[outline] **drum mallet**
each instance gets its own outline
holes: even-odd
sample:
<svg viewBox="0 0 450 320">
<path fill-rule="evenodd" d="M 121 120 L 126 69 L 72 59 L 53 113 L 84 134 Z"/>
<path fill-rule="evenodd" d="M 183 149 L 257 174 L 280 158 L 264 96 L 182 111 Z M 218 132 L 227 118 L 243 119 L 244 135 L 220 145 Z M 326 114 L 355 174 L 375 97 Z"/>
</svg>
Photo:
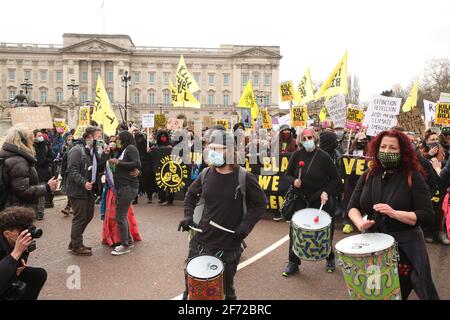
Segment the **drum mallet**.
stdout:
<svg viewBox="0 0 450 320">
<path fill-rule="evenodd" d="M 302 169 L 303 168 L 305 164 L 304 161 L 299 161 L 298 163 L 299 167 L 299 171 L 298 180 L 299 180 L 301 179 Z"/>
<path fill-rule="evenodd" d="M 317 215 L 314 219 L 314 221 L 316 224 L 319 223 L 319 215 Z M 322 203 L 319 209 L 319 212 L 321 212 L 324 205 L 323 203 Z"/>
</svg>

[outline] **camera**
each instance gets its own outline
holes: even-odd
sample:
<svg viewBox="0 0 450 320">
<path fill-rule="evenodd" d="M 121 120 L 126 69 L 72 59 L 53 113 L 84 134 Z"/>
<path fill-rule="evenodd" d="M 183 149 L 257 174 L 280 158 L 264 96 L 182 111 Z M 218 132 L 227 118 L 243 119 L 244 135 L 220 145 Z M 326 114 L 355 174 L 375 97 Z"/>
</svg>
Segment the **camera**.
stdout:
<svg viewBox="0 0 450 320">
<path fill-rule="evenodd" d="M 32 225 L 30 225 L 27 229 L 31 235 L 32 239 L 36 239 L 41 237 L 43 234 L 43 233 L 42 229 L 38 229 L 36 226 Z M 27 249 L 28 253 L 30 253 L 36 250 L 36 242 L 37 241 L 33 240 Z"/>
</svg>

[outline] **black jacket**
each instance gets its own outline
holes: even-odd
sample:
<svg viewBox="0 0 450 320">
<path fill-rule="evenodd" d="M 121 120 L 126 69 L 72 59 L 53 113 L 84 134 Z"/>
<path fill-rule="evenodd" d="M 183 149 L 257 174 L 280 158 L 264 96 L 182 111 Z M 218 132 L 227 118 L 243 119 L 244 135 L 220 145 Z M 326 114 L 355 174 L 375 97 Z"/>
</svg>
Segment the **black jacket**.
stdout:
<svg viewBox="0 0 450 320">
<path fill-rule="evenodd" d="M 126 186 L 130 186 L 134 188 L 139 188 L 139 181 L 138 177 L 132 177 L 129 173 L 135 169 L 141 170 L 141 163 L 138 150 L 135 145 L 129 145 L 123 150 L 124 154 L 123 159 L 119 161 L 114 173 L 114 181 L 116 189 L 119 189 Z"/>
<path fill-rule="evenodd" d="M 0 153 L 0 157 L 5 158 L 5 173 L 9 180 L 10 191 L 11 191 L 8 197 L 8 206 L 21 206 L 30 207 L 37 209 L 38 201 L 40 197 L 44 196 L 49 189 L 46 185 L 39 185 L 39 180 L 37 172 L 35 168 L 36 160 L 32 155 L 22 150 L 20 150 L 14 145 L 5 142 Z"/>
<path fill-rule="evenodd" d="M 53 164 L 54 156 L 52 149 L 47 143 L 46 141 L 42 142 L 34 142 L 34 146 L 36 153 L 36 158 L 37 162 L 36 165 L 36 169 L 38 173 L 40 183 L 41 182 L 46 182 L 51 179 L 53 170 L 52 169 Z"/>
<path fill-rule="evenodd" d="M 19 262 L 13 258 L 10 254 L 12 251 L 9 245 L 2 235 L 0 235 L 0 300 L 10 286 L 12 282 L 16 279 L 16 271 L 19 266 Z"/>
</svg>

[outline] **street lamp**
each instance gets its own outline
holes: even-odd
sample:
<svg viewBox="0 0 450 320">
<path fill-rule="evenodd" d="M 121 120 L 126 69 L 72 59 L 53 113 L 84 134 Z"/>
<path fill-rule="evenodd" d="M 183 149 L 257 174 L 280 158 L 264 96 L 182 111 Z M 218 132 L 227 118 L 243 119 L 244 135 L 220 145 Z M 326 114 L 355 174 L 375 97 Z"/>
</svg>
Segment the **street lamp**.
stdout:
<svg viewBox="0 0 450 320">
<path fill-rule="evenodd" d="M 67 88 L 72 91 L 72 97 L 74 97 L 74 93 L 76 89 L 77 91 L 79 86 L 78 84 L 75 84 L 75 79 L 72 78 L 71 81 L 71 83 L 67 85 Z"/>
<path fill-rule="evenodd" d="M 21 87 L 25 89 L 25 94 L 28 95 L 28 89 L 32 89 L 32 85 L 33 86 L 31 82 L 30 82 L 28 78 L 25 78 L 23 83 L 21 83 Z"/>
<path fill-rule="evenodd" d="M 121 77 L 122 85 L 125 89 L 125 106 L 124 104 L 125 112 L 125 120 L 126 124 L 128 124 L 127 113 L 127 89 L 129 85 L 129 82 L 131 82 L 131 76 L 128 75 L 128 71 L 125 71 L 125 75 Z"/>
<path fill-rule="evenodd" d="M 162 103 L 159 103 L 160 110 L 160 114 L 162 114 Z"/>
</svg>

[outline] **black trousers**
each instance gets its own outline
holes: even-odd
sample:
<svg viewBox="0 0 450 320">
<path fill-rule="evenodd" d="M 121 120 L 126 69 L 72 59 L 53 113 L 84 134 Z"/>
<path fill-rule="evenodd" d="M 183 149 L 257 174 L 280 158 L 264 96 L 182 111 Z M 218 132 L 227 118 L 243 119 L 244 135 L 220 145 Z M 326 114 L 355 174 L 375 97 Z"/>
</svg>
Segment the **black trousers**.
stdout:
<svg viewBox="0 0 450 320">
<path fill-rule="evenodd" d="M 237 271 L 237 267 L 239 263 L 243 250 L 241 247 L 234 250 L 222 250 L 212 249 L 207 247 L 200 244 L 192 238 L 189 245 L 189 253 L 186 263 L 192 258 L 204 254 L 215 256 L 217 256 L 221 259 L 224 264 L 224 288 L 225 300 L 235 300 L 237 299 L 234 286 L 234 277 Z M 188 285 L 187 276 L 185 273 L 185 290 L 183 294 L 183 300 L 186 300 L 188 296 Z"/>
<path fill-rule="evenodd" d="M 301 259 L 297 256 L 295 254 L 292 250 L 294 240 L 293 235 L 293 229 L 291 225 L 289 235 L 289 262 L 299 265 L 301 264 Z M 323 210 L 328 213 L 333 212 L 334 205 L 333 201 L 328 201 L 326 205 L 324 205 Z M 335 219 L 334 214 L 330 214 L 331 220 L 331 231 L 330 242 L 332 243 L 334 235 L 334 231 Z M 305 203 L 300 200 L 296 205 L 297 210 L 305 209 L 307 207 Z M 328 261 L 332 261 L 336 258 L 333 250 L 332 248 L 329 256 L 325 259 Z M 318 202 L 312 203 L 308 206 L 311 208 L 320 208 L 320 199 Z M 331 197 L 328 198 L 331 200 Z"/>
<path fill-rule="evenodd" d="M 26 288 L 25 293 L 21 298 L 21 300 L 37 300 L 41 290 L 45 283 L 47 279 L 47 273 L 44 269 L 40 268 L 29 267 L 27 266 L 21 273 L 18 279 L 26 284 Z"/>
<path fill-rule="evenodd" d="M 158 194 L 160 201 L 165 202 L 173 203 L 175 195 L 176 194 L 168 192 L 160 190 L 159 189 Z"/>
</svg>

